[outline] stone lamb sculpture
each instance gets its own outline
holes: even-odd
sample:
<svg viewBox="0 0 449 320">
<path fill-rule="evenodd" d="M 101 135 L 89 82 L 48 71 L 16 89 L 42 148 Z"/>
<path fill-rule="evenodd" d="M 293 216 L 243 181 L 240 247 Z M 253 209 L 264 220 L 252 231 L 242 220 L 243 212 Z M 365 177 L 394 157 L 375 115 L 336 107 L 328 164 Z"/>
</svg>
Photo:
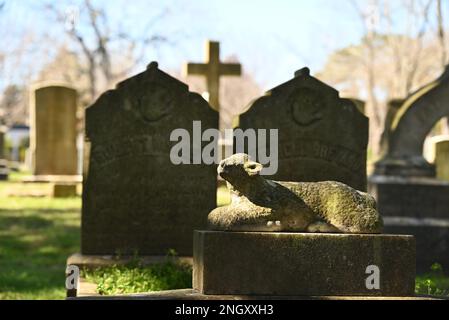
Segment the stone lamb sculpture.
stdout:
<svg viewBox="0 0 449 320">
<path fill-rule="evenodd" d="M 227 206 L 218 208 L 211 212 L 208 218 L 211 230 L 220 231 L 265 232 L 303 232 L 326 233 L 377 234 L 382 233 L 383 221 L 376 209 L 376 203 L 373 197 L 338 182 L 320 182 L 312 183 L 290 182 L 277 182 L 266 179 L 259 174 L 264 167 L 256 162 L 251 161 L 247 154 L 237 154 L 221 162 L 218 169 L 219 175 L 228 182 L 232 197 L 232 203 Z"/>
</svg>

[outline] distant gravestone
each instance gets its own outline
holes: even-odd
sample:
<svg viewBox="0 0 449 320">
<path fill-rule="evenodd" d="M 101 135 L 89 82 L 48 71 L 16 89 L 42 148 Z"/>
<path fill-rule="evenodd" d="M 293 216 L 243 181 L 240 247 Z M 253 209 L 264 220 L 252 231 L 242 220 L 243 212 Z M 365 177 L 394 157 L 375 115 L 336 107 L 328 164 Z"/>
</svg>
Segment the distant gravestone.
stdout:
<svg viewBox="0 0 449 320">
<path fill-rule="evenodd" d="M 294 79 L 271 90 L 263 97 L 255 101 L 246 113 L 240 116 L 240 128 L 244 130 L 252 128 L 257 129 L 279 129 L 279 171 L 272 179 L 283 181 L 297 181 L 308 182 L 332 180 L 342 182 L 362 191 L 367 190 L 367 181 L 366 164 L 368 137 L 368 119 L 358 109 L 351 100 L 340 98 L 338 91 L 311 76 L 309 69 L 305 68 L 297 72 Z"/>
<path fill-rule="evenodd" d="M 170 159 L 170 151 L 177 142 L 170 142 L 171 133 L 176 129 L 185 129 L 193 136 L 193 121 L 201 121 L 202 131 L 218 127 L 218 115 L 200 95 L 189 92 L 188 86 L 159 70 L 156 62 L 152 63 L 146 71 L 119 84 L 116 89 L 103 94 L 96 103 L 86 110 L 86 157 L 88 165 L 84 170 L 82 221 L 82 255 L 112 255 L 116 254 L 165 255 L 172 248 L 180 255 L 192 256 L 193 229 L 206 227 L 208 213 L 216 207 L 216 165 L 174 165 Z M 191 152 L 199 152 L 191 146 Z"/>
<path fill-rule="evenodd" d="M 6 128 L 5 128 L 2 126 L 0 126 L 0 159 L 4 159 L 5 157 L 5 150 L 6 146 L 5 145 L 5 140 Z"/>
<path fill-rule="evenodd" d="M 0 181 L 4 181 L 8 179 L 9 173 L 8 163 L 5 158 L 5 134 L 6 130 L 5 128 L 0 126 Z"/>
<path fill-rule="evenodd" d="M 30 145 L 32 156 L 32 171 L 35 176 L 69 176 L 77 174 L 76 122 L 77 97 L 77 93 L 75 89 L 61 85 L 53 85 L 49 86 L 37 87 L 32 91 L 31 108 L 30 116 L 31 118 L 31 126 Z"/>
<path fill-rule="evenodd" d="M 375 175 L 380 175 L 414 177 L 435 177 L 435 170 L 434 166 L 428 163 L 423 155 L 423 150 L 425 141 L 429 133 L 436 123 L 449 114 L 449 66 L 447 66 L 445 71 L 438 79 L 418 90 L 405 99 L 402 104 L 398 103 L 394 104 L 394 109 L 398 109 L 389 117 L 387 117 L 386 129 L 389 133 L 385 139 L 385 154 L 381 160 L 376 163 Z"/>
<path fill-rule="evenodd" d="M 435 163 L 437 175 L 437 178 L 441 180 L 449 181 L 449 140 L 444 140 L 437 143 L 436 142 L 435 150 L 436 148 L 435 157 Z"/>
<path fill-rule="evenodd" d="M 428 161 L 424 155 L 424 146 L 427 139 L 433 127 L 443 118 L 449 114 L 449 65 L 442 75 L 436 80 L 414 92 L 404 100 L 394 100 L 389 103 L 389 111 L 386 118 L 385 129 L 383 136 L 383 157 L 375 165 L 375 170 L 369 181 L 369 192 L 376 198 L 379 212 L 384 216 L 385 232 L 396 234 L 411 234 L 416 236 L 417 254 L 417 268 L 420 273 L 428 272 L 432 264 L 439 263 L 445 269 L 449 268 L 449 182 L 442 179 L 437 179 L 436 166 Z M 444 155 L 440 151 L 440 159 Z M 433 158 L 428 153 L 427 158 Z M 445 160 L 435 160 L 436 163 Z M 440 164 L 440 170 L 445 164 Z"/>
</svg>

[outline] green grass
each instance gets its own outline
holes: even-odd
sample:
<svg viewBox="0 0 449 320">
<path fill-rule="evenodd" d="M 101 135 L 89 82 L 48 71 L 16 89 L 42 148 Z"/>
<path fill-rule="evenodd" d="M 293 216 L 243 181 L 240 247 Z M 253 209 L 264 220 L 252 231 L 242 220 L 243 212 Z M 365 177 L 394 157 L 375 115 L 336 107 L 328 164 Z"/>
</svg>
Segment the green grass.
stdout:
<svg viewBox="0 0 449 320">
<path fill-rule="evenodd" d="M 220 207 L 227 205 L 231 203 L 231 196 L 229 191 L 227 187 L 225 186 L 221 186 L 223 187 L 218 188 L 217 193 L 217 206 Z"/>
<path fill-rule="evenodd" d="M 2 193 L 0 200 L 0 299 L 64 299 L 66 294 L 64 289 L 65 277 L 65 267 L 67 256 L 79 251 L 80 219 L 81 198 L 64 199 L 7 197 Z M 13 183 L 0 183 L 0 192 L 9 191 L 18 186 Z"/>
<path fill-rule="evenodd" d="M 125 266 L 115 266 L 98 268 L 93 270 L 83 270 L 82 275 L 87 281 L 97 284 L 97 292 L 102 295 L 113 295 L 120 294 L 141 293 L 155 291 L 192 288 L 192 269 L 190 265 L 178 263 L 168 260 L 167 262 L 143 267 L 138 264 Z"/>
<path fill-rule="evenodd" d="M 424 275 L 418 276 L 416 279 L 416 294 L 422 295 L 443 296 L 449 296 L 449 278 L 444 275 L 441 265 L 435 264 L 429 273 Z"/>
</svg>

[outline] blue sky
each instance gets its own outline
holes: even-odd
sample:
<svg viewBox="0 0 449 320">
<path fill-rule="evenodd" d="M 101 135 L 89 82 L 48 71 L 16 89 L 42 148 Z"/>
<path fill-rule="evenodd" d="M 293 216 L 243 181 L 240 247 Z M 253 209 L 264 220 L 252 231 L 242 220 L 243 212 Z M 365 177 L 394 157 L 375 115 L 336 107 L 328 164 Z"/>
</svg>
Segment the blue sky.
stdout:
<svg viewBox="0 0 449 320">
<path fill-rule="evenodd" d="M 165 8 L 169 11 L 156 25 L 155 29 L 176 39 L 176 46 L 166 46 L 157 51 L 149 51 L 145 61 L 158 60 L 162 69 L 179 69 L 184 61 L 203 61 L 203 44 L 206 39 L 221 41 L 222 57 L 236 56 L 245 67 L 265 89 L 290 79 L 295 71 L 307 65 L 316 73 L 323 67 L 327 57 L 332 51 L 358 42 L 363 34 L 363 24 L 348 0 L 182 0 L 97 0 L 93 2 L 105 6 L 112 21 L 112 27 L 121 27 L 128 32 L 138 34 L 149 17 L 156 16 Z M 6 0 L 8 9 L 4 18 L 0 20 L 0 28 L 7 28 L 10 41 L 26 29 L 38 34 L 46 32 L 57 38 L 64 37 L 60 27 L 41 9 L 46 0 Z M 61 0 L 54 3 L 62 8 L 76 5 L 81 0 Z M 402 18 L 398 18 L 394 29 L 399 32 L 405 23 Z M 391 0 L 393 10 L 398 12 L 402 0 Z M 370 0 L 358 0 L 363 5 Z"/>
</svg>

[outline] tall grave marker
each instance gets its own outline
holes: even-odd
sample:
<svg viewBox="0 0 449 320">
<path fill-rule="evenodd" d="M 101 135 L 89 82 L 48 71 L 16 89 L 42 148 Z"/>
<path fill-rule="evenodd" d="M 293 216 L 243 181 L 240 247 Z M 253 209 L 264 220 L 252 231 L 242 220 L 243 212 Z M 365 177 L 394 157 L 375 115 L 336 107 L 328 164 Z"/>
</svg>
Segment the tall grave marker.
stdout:
<svg viewBox="0 0 449 320">
<path fill-rule="evenodd" d="M 220 46 L 219 42 L 208 41 L 205 46 L 206 58 L 205 63 L 189 63 L 184 66 L 184 73 L 187 75 L 197 75 L 204 76 L 206 79 L 207 88 L 209 95 L 209 103 L 215 110 L 219 111 L 220 107 L 219 97 L 220 77 L 225 76 L 240 76 L 242 72 L 241 64 L 229 63 L 222 63 L 220 60 Z"/>
<path fill-rule="evenodd" d="M 31 101 L 31 113 L 30 111 L 31 125 L 30 145 L 32 156 L 32 171 L 35 176 L 77 176 L 76 120 L 77 98 L 77 94 L 76 90 L 64 85 L 47 85 L 45 86 L 37 86 L 32 90 Z"/>
<path fill-rule="evenodd" d="M 240 116 L 240 128 L 244 130 L 249 129 L 279 129 L 279 170 L 272 180 L 309 182 L 333 180 L 345 183 L 356 189 L 365 191 L 367 187 L 366 163 L 368 138 L 368 118 L 363 115 L 351 100 L 340 98 L 338 91 L 311 76 L 308 68 L 304 68 L 296 73 L 293 79 L 271 90 L 263 97 L 255 101 L 250 107 L 247 112 Z M 267 154 L 267 150 L 257 150 Z"/>
<path fill-rule="evenodd" d="M 216 206 L 216 165 L 176 165 L 171 162 L 170 153 L 176 142 L 170 142 L 171 133 L 176 129 L 186 129 L 193 138 L 193 121 L 201 121 L 202 130 L 218 128 L 218 115 L 200 95 L 189 92 L 187 85 L 175 79 L 158 69 L 157 63 L 152 63 L 146 71 L 120 83 L 115 90 L 104 93 L 86 112 L 86 157 L 88 165 L 84 170 L 84 183 L 82 217 L 82 255 L 113 255 L 118 253 L 128 255 L 136 254 L 151 256 L 164 256 L 171 249 L 184 256 L 192 256 L 193 229 L 205 227 L 208 213 Z M 190 152 L 199 152 L 191 145 Z"/>
</svg>

